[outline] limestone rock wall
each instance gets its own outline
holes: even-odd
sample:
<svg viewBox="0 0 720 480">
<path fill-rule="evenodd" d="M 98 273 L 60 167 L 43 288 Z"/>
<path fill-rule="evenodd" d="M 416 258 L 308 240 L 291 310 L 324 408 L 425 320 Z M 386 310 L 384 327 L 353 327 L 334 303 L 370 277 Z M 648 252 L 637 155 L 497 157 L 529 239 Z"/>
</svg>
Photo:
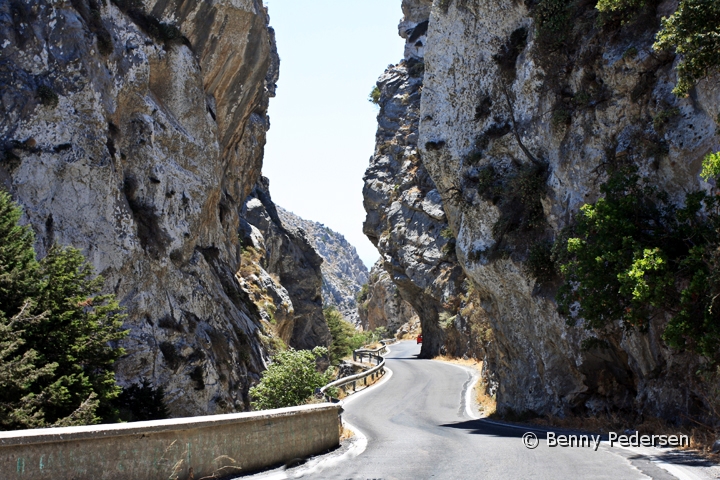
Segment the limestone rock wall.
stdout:
<svg viewBox="0 0 720 480">
<path fill-rule="evenodd" d="M 554 291 L 538 287 L 524 268 L 529 244 L 538 239 L 554 239 L 582 204 L 597 199 L 607 163 L 619 160 L 637 164 L 641 173 L 679 199 L 686 190 L 707 187 L 698 176 L 702 156 L 719 148 L 716 119 L 720 106 L 717 76 L 701 81 L 688 99 L 678 99 L 671 92 L 676 80 L 674 55 L 654 52 L 651 48 L 660 17 L 672 13 L 677 4 L 669 0 L 629 23 L 598 27 L 594 3 L 575 5 L 567 24 L 567 37 L 560 47 L 538 37 L 532 8 L 538 2 L 490 2 L 483 0 L 404 1 L 400 35 L 407 39 L 406 60 L 379 77 L 384 96 L 379 117 L 378 147 L 366 177 L 365 203 L 368 214 L 365 230 L 384 255 L 385 267 L 399 285 L 405 280 L 422 292 L 456 288 L 457 282 L 445 282 L 418 267 L 407 269 L 404 253 L 422 237 L 415 259 L 435 251 L 433 242 L 444 242 L 437 228 L 426 225 L 420 233 L 391 220 L 408 208 L 407 192 L 432 184 L 454 239 L 456 262 L 473 285 L 462 299 L 483 313 L 475 320 L 491 327 L 480 336 L 489 382 L 497 389 L 498 409 L 554 414 L 621 411 L 668 417 L 701 409 L 700 395 L 693 380 L 699 358 L 671 351 L 661 342 L 662 323 L 656 321 L 647 333 L 617 329 L 609 337 L 611 349 L 583 351 L 579 344 L 590 334 L 581 327 L 568 327 L 555 310 Z M 500 173 L 532 164 L 534 157 L 548 163 L 547 191 L 541 201 L 547 229 L 533 235 L 499 235 L 492 229 L 501 215 L 497 206 L 480 191 L 482 168 L 492 164 Z M 421 100 L 411 96 L 413 81 L 401 72 L 418 58 L 423 59 Z M 419 134 L 398 148 L 386 143 L 402 131 Z M 423 321 L 424 335 L 436 337 L 441 317 Z M 427 178 L 401 182 L 410 170 L 427 173 Z M 422 36 L 412 34 L 426 20 Z"/>
<path fill-rule="evenodd" d="M 354 246 L 347 241 L 344 236 L 317 222 L 306 220 L 278 206 L 278 214 L 283 224 L 304 230 L 309 240 L 323 260 L 321 267 L 322 277 L 322 294 L 324 306 L 335 306 L 347 321 L 355 324 L 359 323 L 358 306 L 355 297 L 362 287 L 368 280 L 368 270 L 360 259 Z"/>
<path fill-rule="evenodd" d="M 394 334 L 405 324 L 416 323 L 419 319 L 411 305 L 400 296 L 399 289 L 391 279 L 388 273 L 383 270 L 382 261 L 378 261 L 370 271 L 366 294 L 358 306 L 360 325 L 364 330 L 373 330 L 379 327 L 385 327 L 390 333 Z"/>
<path fill-rule="evenodd" d="M 229 412 L 248 409 L 247 390 L 264 368 L 268 352 L 261 313 L 237 275 L 242 262 L 240 210 L 259 176 L 268 121 L 265 111 L 278 75 L 278 61 L 268 15 L 260 0 L 208 2 L 198 1 L 1 0 L 0 7 L 0 183 L 25 209 L 23 220 L 34 227 L 41 256 L 53 243 L 78 246 L 105 279 L 106 291 L 115 293 L 128 314 L 126 325 L 132 332 L 123 344 L 128 353 L 117 365 L 118 380 L 125 385 L 145 378 L 166 388 L 168 406 L 174 416 Z M 278 303 L 283 303 L 282 287 L 275 287 Z"/>
<path fill-rule="evenodd" d="M 244 205 L 243 216 L 263 234 L 265 245 L 265 253 L 261 263 L 264 269 L 277 276 L 279 283 L 285 287 L 292 302 L 294 319 L 292 333 L 288 340 L 288 344 L 297 349 L 311 349 L 317 345 L 328 346 L 331 338 L 323 313 L 322 285 L 324 280 L 321 269 L 324 260 L 315 249 L 306 231 L 283 221 L 278 213 L 278 208 L 273 204 L 269 192 L 269 180 L 262 176 Z"/>
</svg>

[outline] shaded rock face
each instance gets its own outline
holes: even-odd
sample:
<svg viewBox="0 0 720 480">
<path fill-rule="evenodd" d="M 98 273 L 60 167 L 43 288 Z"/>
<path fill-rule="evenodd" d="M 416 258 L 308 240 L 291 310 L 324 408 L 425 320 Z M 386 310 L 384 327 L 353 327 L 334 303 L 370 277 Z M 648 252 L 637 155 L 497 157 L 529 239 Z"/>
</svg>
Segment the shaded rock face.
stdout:
<svg viewBox="0 0 720 480">
<path fill-rule="evenodd" d="M 80 247 L 127 310 L 130 335 L 123 343 L 128 353 L 117 363 L 117 376 L 123 386 L 147 378 L 154 386 L 165 386 L 167 403 L 173 416 L 229 412 L 248 409 L 247 390 L 264 369 L 267 352 L 262 342 L 262 320 L 256 306 L 236 277 L 242 258 L 238 234 L 242 205 L 259 177 L 268 122 L 265 112 L 277 78 L 278 61 L 268 17 L 260 0 L 228 2 L 177 2 L 145 0 L 136 11 L 120 10 L 115 3 L 93 0 L 54 2 L 42 0 L 4 0 L 0 2 L 0 84 L 3 115 L 0 119 L 0 182 L 25 209 L 24 219 L 36 232 L 38 250 L 42 256 L 53 243 Z"/>
<path fill-rule="evenodd" d="M 383 266 L 399 289 L 401 297 L 409 303 L 419 315 L 423 331 L 422 358 L 428 358 L 439 354 L 444 341 L 444 334 L 438 323 L 440 314 L 454 310 L 464 277 L 454 252 L 454 243 L 442 205 L 441 196 L 420 158 L 417 146 L 421 91 L 423 86 L 422 63 L 415 56 L 387 69 L 377 82 L 380 93 L 376 149 L 364 178 L 364 204 L 367 215 L 362 230 L 380 251 Z M 400 32 L 408 38 L 413 38 L 411 24 L 404 21 L 404 29 Z M 417 38 L 416 43 L 425 41 L 424 33 Z"/>
<path fill-rule="evenodd" d="M 360 259 L 355 248 L 340 234 L 319 223 L 303 219 L 288 211 L 278 207 L 278 214 L 283 224 L 304 230 L 307 234 L 309 240 L 323 260 L 321 267 L 322 275 L 322 294 L 324 306 L 335 306 L 345 319 L 354 324 L 358 324 L 359 320 L 356 295 L 368 280 L 368 270 Z"/>
<path fill-rule="evenodd" d="M 473 285 L 475 303 L 492 329 L 483 350 L 487 369 L 497 389 L 498 409 L 554 414 L 621 411 L 668 417 L 697 410 L 702 403 L 693 378 L 699 359 L 669 350 L 661 341 L 662 321 L 654 321 L 647 333 L 617 330 L 608 334 L 610 349 L 583 351 L 579 344 L 591 334 L 580 326 L 569 328 L 556 311 L 553 292 L 539 287 L 524 269 L 528 246 L 540 239 L 554 239 L 581 205 L 599 198 L 599 186 L 607 177 L 606 165 L 618 161 L 638 165 L 640 172 L 679 200 L 687 190 L 708 187 L 698 177 L 702 156 L 719 148 L 715 119 L 720 108 L 717 76 L 700 82 L 688 99 L 677 99 L 671 92 L 676 80 L 673 55 L 653 53 L 651 47 L 660 16 L 673 12 L 673 2 L 662 2 L 655 15 L 643 16 L 627 25 L 597 30 L 593 5 L 577 6 L 564 47 L 554 48 L 538 37 L 528 2 L 492 3 L 471 0 L 442 2 L 430 9 L 425 1 L 405 0 L 402 33 L 407 39 L 412 26 L 428 18 L 427 30 L 421 38 L 422 50 L 405 49 L 409 59 L 424 54 L 424 79 L 419 111 L 410 103 L 390 117 L 384 105 L 379 120 L 378 146 L 383 145 L 385 131 L 417 131 L 418 172 L 424 167 L 440 198 L 447 222 L 455 237 L 457 261 Z M 547 163 L 546 188 L 540 201 L 547 227 L 521 236 L 492 231 L 503 212 L 481 192 L 481 170 L 491 164 L 501 175 L 537 162 Z M 383 185 L 395 180 L 400 167 L 389 158 L 376 155 L 365 183 L 369 225 L 381 225 L 389 192 Z M 420 236 L 397 229 L 399 235 L 375 236 L 389 272 L 397 271 L 397 253 Z M 380 78 L 383 89 L 395 99 L 402 81 L 394 68 Z M 438 276 L 407 277 L 422 290 Z M 423 232 L 438 241 L 437 230 L 428 228 Z M 380 163 L 387 166 L 380 175 Z M 670 120 L 658 122 L 666 114 Z"/>
<path fill-rule="evenodd" d="M 382 267 L 382 261 L 378 261 L 371 270 L 367 284 L 367 293 L 358 307 L 360 324 L 363 330 L 373 330 L 379 327 L 385 327 L 390 333 L 395 334 L 402 325 L 415 322 L 419 319 L 411 305 L 400 296 L 399 290 L 388 274 Z"/>
<path fill-rule="evenodd" d="M 287 290 L 294 311 L 293 328 L 288 344 L 297 349 L 311 349 L 316 346 L 328 346 L 331 340 L 330 333 L 322 311 L 323 306 L 322 293 L 323 276 L 321 270 L 323 259 L 314 248 L 306 231 L 282 221 L 277 208 L 272 202 L 269 192 L 269 182 L 266 177 L 261 177 L 245 204 L 243 215 L 249 223 L 256 227 L 264 238 L 265 254 L 261 263 L 264 269 L 278 277 L 279 281 Z"/>
</svg>

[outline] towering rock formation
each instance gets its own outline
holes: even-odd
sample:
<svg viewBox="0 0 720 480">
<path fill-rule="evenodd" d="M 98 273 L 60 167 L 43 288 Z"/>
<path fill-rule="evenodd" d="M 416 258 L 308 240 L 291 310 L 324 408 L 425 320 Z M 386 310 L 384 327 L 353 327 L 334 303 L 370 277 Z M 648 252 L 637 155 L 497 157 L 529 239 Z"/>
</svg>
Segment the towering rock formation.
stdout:
<svg viewBox="0 0 720 480">
<path fill-rule="evenodd" d="M 241 209 L 260 175 L 267 123 L 268 98 L 274 95 L 279 63 L 267 13 L 260 0 L 224 2 L 145 0 L 74 0 L 66 2 L 43 0 L 4 0 L 0 2 L 0 98 L 3 112 L 0 122 L 0 183 L 24 208 L 24 220 L 36 231 L 38 251 L 42 254 L 54 243 L 79 246 L 105 280 L 105 291 L 114 293 L 127 309 L 130 334 L 123 344 L 128 354 L 117 364 L 117 375 L 123 386 L 144 379 L 167 390 L 166 402 L 174 416 L 238 411 L 248 408 L 247 388 L 259 378 L 273 341 L 267 313 L 258 308 L 272 299 L 276 317 L 287 323 L 293 312 L 287 292 L 257 266 L 242 270 L 243 258 Z M 284 329 L 295 332 L 295 343 L 302 344 L 302 326 L 291 324 Z M 264 300 L 254 293 L 268 291 Z"/>
<path fill-rule="evenodd" d="M 526 271 L 528 252 L 535 242 L 555 239 L 581 206 L 600 197 L 599 185 L 607 179 L 606 165 L 619 161 L 637 165 L 642 174 L 680 200 L 685 191 L 708 187 L 698 176 L 702 157 L 720 147 L 715 119 L 720 111 L 719 77 L 702 80 L 688 98 L 680 99 L 670 93 L 677 79 L 672 55 L 651 50 L 660 17 L 672 13 L 677 4 L 669 0 L 627 22 L 608 23 L 599 28 L 594 2 L 581 4 L 558 2 L 560 10 L 545 9 L 551 2 L 489 2 L 477 0 L 404 0 L 400 33 L 407 41 L 405 60 L 382 75 L 377 83 L 382 92 L 376 153 L 367 172 L 365 185 L 366 233 L 383 254 L 383 266 L 421 317 L 425 339 L 435 346 L 444 343 L 440 303 L 455 295 L 463 298 L 453 322 L 475 311 L 470 323 L 486 325 L 471 343 L 479 341 L 490 382 L 497 390 L 498 409 L 544 413 L 623 411 L 668 417 L 702 411 L 704 399 L 694 373 L 702 360 L 690 354 L 670 350 L 661 339 L 665 319 L 654 319 L 646 332 L 616 328 L 607 333 L 608 349 L 581 349 L 582 341 L 592 335 L 581 326 L 569 327 L 556 311 L 553 286 L 540 286 Z M 536 187 L 529 200 L 508 201 L 488 195 L 488 182 L 501 182 L 501 195 L 512 199 L 524 193 L 511 180 L 526 171 Z M 559 13 L 567 16 L 552 36 L 538 26 L 538 18 Z M 517 228 L 538 217 L 540 227 Z M 469 281 L 459 296 L 459 283 L 464 275 Z M 441 248 L 454 238 L 451 250 Z"/>
<path fill-rule="evenodd" d="M 367 284 L 363 289 L 359 302 L 358 309 L 360 325 L 364 330 L 372 330 L 383 327 L 393 334 L 397 333 L 401 326 L 417 322 L 418 317 L 411 305 L 400 296 L 399 290 L 388 274 L 382 267 L 382 262 L 380 259 L 371 269 Z"/>
<path fill-rule="evenodd" d="M 264 238 L 264 247 L 255 245 L 266 252 L 261 264 L 265 270 L 277 276 L 280 282 L 287 290 L 292 301 L 294 320 L 292 335 L 287 340 L 290 346 L 299 349 L 310 349 L 318 345 L 328 346 L 331 339 L 328 327 L 324 319 L 323 312 L 322 286 L 324 281 L 321 271 L 323 259 L 314 248 L 305 231 L 281 220 L 277 208 L 270 199 L 268 179 L 262 176 L 246 202 L 243 214 L 247 221 L 258 229 Z"/>
<path fill-rule="evenodd" d="M 383 266 L 399 289 L 400 294 L 415 310 L 419 316 L 425 335 L 420 356 L 427 358 L 437 355 L 444 341 L 444 334 L 439 325 L 440 314 L 456 310 L 464 276 L 455 256 L 453 235 L 449 229 L 440 194 L 420 158 L 417 145 L 424 63 L 421 58 L 427 25 L 428 4 L 423 8 L 404 8 L 407 16 L 400 27 L 400 32 L 410 45 L 406 50 L 407 59 L 396 66 L 389 68 L 376 83 L 381 92 L 375 153 L 365 174 L 364 205 L 368 213 L 362 230 L 380 251 Z"/>
<path fill-rule="evenodd" d="M 335 306 L 347 321 L 355 324 L 359 324 L 358 307 L 355 296 L 368 280 L 368 270 L 360 259 L 355 248 L 342 235 L 319 223 L 303 219 L 285 209 L 278 207 L 277 212 L 284 225 L 305 231 L 310 242 L 323 260 L 321 267 L 322 277 L 322 294 L 324 306 Z"/>
</svg>

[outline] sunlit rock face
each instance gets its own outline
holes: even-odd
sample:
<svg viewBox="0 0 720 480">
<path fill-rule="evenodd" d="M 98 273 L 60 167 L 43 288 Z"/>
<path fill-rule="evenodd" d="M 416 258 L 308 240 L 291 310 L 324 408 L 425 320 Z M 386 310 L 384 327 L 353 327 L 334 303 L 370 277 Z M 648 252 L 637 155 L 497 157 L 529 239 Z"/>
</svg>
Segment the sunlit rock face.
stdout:
<svg viewBox="0 0 720 480">
<path fill-rule="evenodd" d="M 335 306 L 346 321 L 357 325 L 360 321 L 356 296 L 364 283 L 368 283 L 368 270 L 358 255 L 355 247 L 348 242 L 344 236 L 320 223 L 304 219 L 278 206 L 277 213 L 284 225 L 304 230 L 307 234 L 307 238 L 323 260 L 321 267 L 322 277 L 322 288 L 323 306 Z"/>
<path fill-rule="evenodd" d="M 322 292 L 323 278 L 321 268 L 323 260 L 314 247 L 306 231 L 282 220 L 269 194 L 269 182 L 267 178 L 261 177 L 246 202 L 243 214 L 247 221 L 258 229 L 264 238 L 264 255 L 261 262 L 262 267 L 277 278 L 278 282 L 285 287 L 292 302 L 293 312 L 292 332 L 285 340 L 291 346 L 297 349 L 311 349 L 316 346 L 329 346 L 331 339 L 330 333 L 324 318 Z"/>
<path fill-rule="evenodd" d="M 268 16 L 260 0 L 208 2 L 143 1 L 130 10 L 117 8 L 132 2 L 16 0 L 0 2 L 0 83 L 3 114 L 0 120 L 0 182 L 25 209 L 24 221 L 33 226 L 41 256 L 54 243 L 79 247 L 105 279 L 106 292 L 113 292 L 127 309 L 126 326 L 131 332 L 123 344 L 128 353 L 117 364 L 117 376 L 123 386 L 145 379 L 167 390 L 166 402 L 174 416 L 230 412 L 248 409 L 247 390 L 264 368 L 267 355 L 260 312 L 236 276 L 241 263 L 240 210 L 259 177 L 268 121 L 265 111 L 278 75 L 278 62 Z"/>
<path fill-rule="evenodd" d="M 400 296 L 399 290 L 388 274 L 382 267 L 381 259 L 374 265 L 370 272 L 367 284 L 367 292 L 361 300 L 360 306 L 358 305 L 360 324 L 363 330 L 374 330 L 380 327 L 384 327 L 388 333 L 395 334 L 406 324 L 413 324 L 419 320 L 417 315 L 411 305 Z"/>
<path fill-rule="evenodd" d="M 406 62 L 387 71 L 378 81 L 382 91 L 377 150 L 366 175 L 365 203 L 368 214 L 365 230 L 378 245 L 393 280 L 411 282 L 421 293 L 456 289 L 457 282 L 447 282 L 415 265 L 411 268 L 404 251 L 416 246 L 415 259 L 435 256 L 436 244 L 444 242 L 437 227 L 425 225 L 421 233 L 410 228 L 418 217 L 412 216 L 407 229 L 395 218 L 408 207 L 408 194 L 416 185 L 423 200 L 431 184 L 455 240 L 455 260 L 472 284 L 473 294 L 492 330 L 482 351 L 497 387 L 498 409 L 553 414 L 621 411 L 668 417 L 701 409 L 701 397 L 692 380 L 700 360 L 690 355 L 669 351 L 660 338 L 664 320 L 655 320 L 647 333 L 617 329 L 608 335 L 610 349 L 584 351 L 579 344 L 591 334 L 580 326 L 570 328 L 556 312 L 554 287 L 541 287 L 525 271 L 528 249 L 536 240 L 553 240 L 583 204 L 597 199 L 609 163 L 620 161 L 637 165 L 642 173 L 677 199 L 689 190 L 708 187 L 698 177 L 702 156 L 719 148 L 715 119 L 720 108 L 717 76 L 701 81 L 688 99 L 678 99 L 671 92 L 676 80 L 673 55 L 651 51 L 660 16 L 673 12 L 674 2 L 662 2 L 655 13 L 631 23 L 597 30 L 595 6 L 577 7 L 564 48 L 551 48 L 537 36 L 531 8 L 535 2 L 438 1 L 431 7 L 426 1 L 406 0 L 400 34 L 409 39 L 415 26 L 428 19 L 427 30 L 406 48 Z M 546 188 L 541 201 L 546 227 L 528 234 L 506 234 L 494 227 L 502 216 L 498 206 L 481 192 L 482 168 L 492 164 L 501 175 L 536 161 L 547 164 Z M 419 102 L 412 91 L 413 79 L 401 73 L 411 61 L 422 57 L 425 63 Z M 410 169 L 428 177 L 404 182 Z M 423 321 L 423 327 L 434 339 L 433 321 Z M 668 121 L 657 122 L 658 115 L 674 111 Z M 386 143 L 395 138 L 406 139 L 397 146 Z"/>
<path fill-rule="evenodd" d="M 420 116 L 420 100 L 423 87 L 423 62 L 417 57 L 419 45 L 426 41 L 425 27 L 430 5 L 415 7 L 406 1 L 403 8 L 409 16 L 401 25 L 401 35 L 413 44 L 412 54 L 400 64 L 388 68 L 377 82 L 380 93 L 376 148 L 364 178 L 364 204 L 367 214 L 362 230 L 379 250 L 383 266 L 399 289 L 400 294 L 416 311 L 421 321 L 424 339 L 420 356 L 427 358 L 440 354 L 445 335 L 439 325 L 439 315 L 449 312 L 460 294 L 464 276 L 455 256 L 452 234 L 448 230 L 447 218 L 442 206 L 442 199 L 420 158 L 417 145 Z"/>
</svg>

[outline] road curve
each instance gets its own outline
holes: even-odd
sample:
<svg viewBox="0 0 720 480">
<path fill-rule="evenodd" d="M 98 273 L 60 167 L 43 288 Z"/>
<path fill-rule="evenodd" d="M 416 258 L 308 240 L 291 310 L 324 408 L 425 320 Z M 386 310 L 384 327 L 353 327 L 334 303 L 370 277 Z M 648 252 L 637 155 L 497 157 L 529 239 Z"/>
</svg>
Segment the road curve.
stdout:
<svg viewBox="0 0 720 480">
<path fill-rule="evenodd" d="M 465 407 L 465 391 L 473 378 L 469 371 L 457 366 L 437 361 L 416 359 L 421 347 L 413 342 L 402 342 L 392 346 L 385 363 L 394 373 L 389 381 L 345 406 L 344 419 L 363 433 L 368 439 L 367 449 L 361 455 L 321 472 L 313 472 L 307 478 L 350 479 L 456 479 L 467 478 L 513 479 L 606 478 L 626 479 L 647 478 L 624 458 L 606 451 L 593 451 L 589 449 L 539 447 L 531 451 L 523 445 L 521 437 L 524 431 L 470 418 Z"/>
<path fill-rule="evenodd" d="M 290 469 L 258 478 L 294 478 L 355 480 L 434 479 L 623 479 L 690 479 L 708 477 L 682 474 L 681 470 L 674 470 L 678 477 L 671 475 L 657 460 L 640 453 L 602 444 L 599 448 L 551 448 L 546 445 L 544 433 L 538 432 L 540 443 L 536 449 L 526 449 L 521 438 L 527 429 L 472 418 L 465 404 L 465 395 L 473 377 L 469 369 L 438 361 L 417 359 L 421 347 L 412 342 L 402 342 L 392 346 L 386 358 L 386 366 L 392 370 L 392 377 L 387 381 L 360 394 L 346 403 L 343 418 L 368 439 L 366 449 L 357 456 L 347 455 L 323 460 L 321 456 L 315 465 Z"/>
</svg>

